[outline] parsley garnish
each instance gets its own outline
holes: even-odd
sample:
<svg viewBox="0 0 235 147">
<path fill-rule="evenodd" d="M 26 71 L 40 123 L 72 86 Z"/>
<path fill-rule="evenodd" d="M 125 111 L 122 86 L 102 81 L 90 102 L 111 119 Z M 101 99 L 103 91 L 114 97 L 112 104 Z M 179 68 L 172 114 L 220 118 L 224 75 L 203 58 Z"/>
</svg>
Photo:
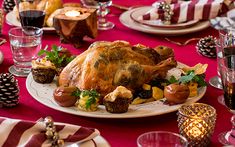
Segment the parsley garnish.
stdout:
<svg viewBox="0 0 235 147">
<path fill-rule="evenodd" d="M 76 97 L 80 97 L 81 93 L 81 90 L 77 89 L 76 91 L 72 92 L 72 94 L 71 95 Z"/>
<path fill-rule="evenodd" d="M 190 70 L 192 71 L 188 71 L 186 75 L 181 77 L 179 80 L 179 83 L 184 83 L 182 84 L 189 83 L 191 81 L 198 83 L 199 88 L 200 87 L 208 85 L 207 84 L 202 76 L 203 75 L 195 75 L 195 74 L 194 70 Z"/>
<path fill-rule="evenodd" d="M 86 107 L 85 105 L 86 109 L 89 109 L 90 108 L 92 104 L 96 103 L 96 99 L 99 98 L 99 93 L 95 90 L 85 90 L 81 92 L 81 95 L 84 97 L 88 96 L 88 100 L 86 102 Z"/>
<path fill-rule="evenodd" d="M 169 80 L 170 85 L 171 84 L 174 83 L 177 83 L 178 82 L 176 78 L 173 76 L 171 76 Z"/>
<path fill-rule="evenodd" d="M 39 51 L 38 54 L 40 56 L 45 55 L 45 58 L 50 61 L 58 68 L 66 66 L 68 63 L 72 61 L 75 57 L 73 56 L 68 57 L 66 54 L 61 54 L 61 53 L 64 48 L 60 46 L 53 45 L 52 48 L 52 50 L 51 51 L 45 50 L 49 47 L 47 46 L 46 45 L 45 49 Z"/>
<path fill-rule="evenodd" d="M 176 78 L 173 76 L 171 76 L 169 80 L 169 83 L 180 83 L 185 84 L 190 82 L 191 81 L 198 83 L 198 86 L 201 87 L 205 86 L 207 85 L 203 77 L 203 75 L 195 75 L 195 74 L 194 70 L 190 70 L 192 71 L 189 71 L 185 74 L 187 75 L 181 76 L 177 81 Z"/>
</svg>

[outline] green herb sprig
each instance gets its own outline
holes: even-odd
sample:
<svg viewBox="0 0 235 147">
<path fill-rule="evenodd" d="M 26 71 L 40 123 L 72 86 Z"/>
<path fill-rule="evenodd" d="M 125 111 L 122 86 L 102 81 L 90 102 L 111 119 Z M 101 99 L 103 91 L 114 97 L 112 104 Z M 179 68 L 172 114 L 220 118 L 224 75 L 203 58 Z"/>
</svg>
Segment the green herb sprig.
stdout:
<svg viewBox="0 0 235 147">
<path fill-rule="evenodd" d="M 82 91 L 78 89 L 79 90 L 74 91 L 72 94 L 72 95 L 78 97 L 82 97 L 80 96 L 84 97 L 88 96 L 88 99 L 85 104 L 86 105 L 85 108 L 88 109 L 90 108 L 92 104 L 95 104 L 97 100 L 100 96 L 100 94 L 95 90 L 84 90 Z"/>
<path fill-rule="evenodd" d="M 81 92 L 81 95 L 84 97 L 88 96 L 88 100 L 86 102 L 86 107 L 85 105 L 86 109 L 89 109 L 90 108 L 92 104 L 96 103 L 97 97 L 98 99 L 100 95 L 99 94 L 96 90 L 85 90 Z"/>
<path fill-rule="evenodd" d="M 173 76 L 172 75 L 169 81 L 169 83 L 181 83 L 185 84 L 190 82 L 191 81 L 198 83 L 198 86 L 201 87 L 206 86 L 207 84 L 204 79 L 202 75 L 196 75 L 194 71 L 195 70 L 191 70 L 187 72 L 186 75 L 181 76 L 178 80 Z"/>
<path fill-rule="evenodd" d="M 46 55 L 45 56 L 45 58 L 53 63 L 57 68 L 64 67 L 76 57 L 72 56 L 69 56 L 69 57 L 65 54 L 61 54 L 61 53 L 64 48 L 60 46 L 53 45 L 52 48 L 52 50 L 50 51 L 47 50 L 48 46 L 45 47 L 45 49 L 39 51 L 38 54 L 40 56 Z"/>
</svg>

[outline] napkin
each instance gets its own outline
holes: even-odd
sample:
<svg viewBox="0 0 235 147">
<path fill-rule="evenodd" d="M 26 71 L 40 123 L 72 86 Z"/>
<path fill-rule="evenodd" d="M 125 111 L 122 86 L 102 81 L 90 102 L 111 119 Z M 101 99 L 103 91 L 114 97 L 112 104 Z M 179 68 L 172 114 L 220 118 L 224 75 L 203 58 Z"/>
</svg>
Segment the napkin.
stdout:
<svg viewBox="0 0 235 147">
<path fill-rule="evenodd" d="M 50 146 L 50 142 L 46 137 L 45 132 L 46 128 L 44 122 L 39 121 L 37 122 L 27 121 L 2 117 L 0 117 L 0 146 L 5 147 L 16 147 L 14 146 L 22 147 L 38 147 L 43 146 L 41 147 L 46 147 Z M 67 143 L 81 143 L 92 139 L 99 135 L 99 131 L 96 129 L 73 125 L 69 124 L 59 123 L 54 123 L 55 127 L 56 125 L 56 130 L 59 134 L 60 139 L 62 139 Z"/>
<path fill-rule="evenodd" d="M 166 0 L 167 3 L 170 4 L 170 7 L 173 13 L 171 17 L 171 23 L 179 23 L 186 22 L 192 20 L 208 20 L 228 11 L 229 9 L 233 9 L 235 4 L 235 0 L 198 0 L 186 1 L 170 0 Z M 146 13 L 142 15 L 139 19 L 142 20 L 155 20 L 160 19 L 164 21 L 164 10 L 163 10 L 159 8 L 161 0 L 152 4 L 153 8 L 151 9 Z"/>
</svg>

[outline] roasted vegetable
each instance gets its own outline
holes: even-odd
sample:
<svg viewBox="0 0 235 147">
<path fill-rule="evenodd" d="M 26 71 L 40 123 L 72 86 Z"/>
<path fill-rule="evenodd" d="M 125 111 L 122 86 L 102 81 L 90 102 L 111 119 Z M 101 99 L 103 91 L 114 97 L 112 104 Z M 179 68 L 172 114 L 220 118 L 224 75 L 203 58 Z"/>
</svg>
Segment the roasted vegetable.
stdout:
<svg viewBox="0 0 235 147">
<path fill-rule="evenodd" d="M 152 87 L 152 97 L 156 100 L 158 100 L 163 98 L 163 90 L 157 87 Z"/>
<path fill-rule="evenodd" d="M 73 106 L 76 102 L 78 98 L 75 94 L 74 96 L 73 94 L 77 89 L 77 88 L 73 86 L 71 87 L 66 87 L 60 86 L 62 87 L 58 87 L 57 90 L 56 88 L 53 94 L 55 100 L 60 106 L 67 107 Z"/>
<path fill-rule="evenodd" d="M 198 90 L 197 92 L 198 84 L 199 83 L 192 82 L 191 81 L 188 85 L 190 92 L 189 97 L 193 97 L 198 95 Z"/>
<path fill-rule="evenodd" d="M 152 97 L 152 90 L 151 89 L 149 90 L 140 90 L 142 91 L 138 92 L 138 95 L 140 98 L 147 99 Z"/>
<path fill-rule="evenodd" d="M 189 90 L 188 86 L 184 84 L 183 84 L 174 83 L 169 85 L 164 88 L 164 95 L 168 102 L 172 104 L 177 104 L 184 103 L 189 96 L 190 91 Z"/>
</svg>

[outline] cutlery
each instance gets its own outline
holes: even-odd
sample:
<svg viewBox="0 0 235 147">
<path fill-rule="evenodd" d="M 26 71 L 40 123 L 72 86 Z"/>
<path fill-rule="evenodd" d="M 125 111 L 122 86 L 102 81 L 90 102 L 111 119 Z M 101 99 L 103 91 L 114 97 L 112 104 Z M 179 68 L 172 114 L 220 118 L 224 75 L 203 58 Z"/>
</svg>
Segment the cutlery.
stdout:
<svg viewBox="0 0 235 147">
<path fill-rule="evenodd" d="M 176 44 L 180 46 L 184 46 L 188 44 L 193 41 L 200 40 L 200 38 L 192 38 L 187 40 L 183 42 L 180 42 L 174 41 L 166 37 L 164 39 L 172 43 Z"/>
<path fill-rule="evenodd" d="M 121 10 L 122 10 L 126 11 L 131 10 L 135 8 L 143 6 L 144 5 L 138 5 L 130 6 L 130 7 L 117 4 L 114 4 L 113 2 L 112 6 Z"/>
</svg>

